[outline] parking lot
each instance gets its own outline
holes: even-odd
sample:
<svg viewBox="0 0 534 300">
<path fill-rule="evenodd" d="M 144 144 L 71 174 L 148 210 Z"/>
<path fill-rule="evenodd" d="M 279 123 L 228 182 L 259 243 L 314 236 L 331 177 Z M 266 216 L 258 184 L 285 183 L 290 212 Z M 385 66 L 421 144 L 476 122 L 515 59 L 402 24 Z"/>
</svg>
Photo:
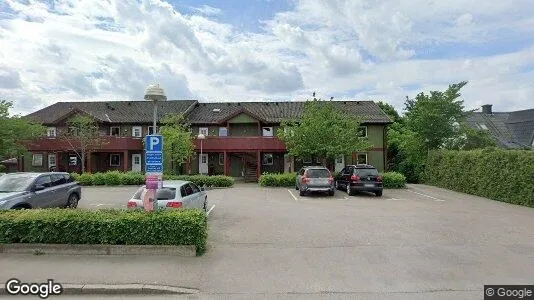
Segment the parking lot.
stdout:
<svg viewBox="0 0 534 300">
<path fill-rule="evenodd" d="M 458 299 L 481 299 L 483 284 L 531 284 L 534 276 L 534 209 L 517 206 L 422 185 L 414 185 L 402 190 L 385 190 L 382 197 L 366 194 L 351 196 L 342 191 L 337 191 L 335 196 L 318 195 L 301 197 L 291 188 L 261 188 L 254 184 L 239 184 L 232 188 L 208 190 L 208 198 L 210 207 L 208 249 L 207 253 L 198 258 L 118 257 L 85 257 L 81 260 L 75 257 L 61 257 L 55 262 L 69 267 L 46 267 L 53 263 L 54 258 L 27 257 L 24 262 L 13 262 L 6 258 L 0 261 L 5 268 L 15 270 L 25 278 L 35 279 L 35 270 L 41 270 L 39 274 L 65 282 L 102 283 L 102 276 L 115 276 L 129 282 L 154 282 L 200 289 L 202 294 L 247 298 L 261 296 L 292 296 L 303 298 L 328 294 L 342 298 L 377 299 L 387 295 L 402 299 L 424 299 L 435 298 Z M 124 207 L 136 187 L 88 187 L 84 190 L 80 208 Z"/>
</svg>

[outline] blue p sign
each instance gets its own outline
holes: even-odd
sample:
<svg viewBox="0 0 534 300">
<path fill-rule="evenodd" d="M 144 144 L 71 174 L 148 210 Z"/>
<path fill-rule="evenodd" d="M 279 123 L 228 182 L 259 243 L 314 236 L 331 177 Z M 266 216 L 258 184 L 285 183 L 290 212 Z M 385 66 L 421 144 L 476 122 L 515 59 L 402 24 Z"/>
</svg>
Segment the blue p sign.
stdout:
<svg viewBox="0 0 534 300">
<path fill-rule="evenodd" d="M 158 135 L 147 135 L 146 138 L 146 151 L 152 151 L 161 152 L 162 150 L 162 145 L 163 143 L 162 136 Z"/>
</svg>

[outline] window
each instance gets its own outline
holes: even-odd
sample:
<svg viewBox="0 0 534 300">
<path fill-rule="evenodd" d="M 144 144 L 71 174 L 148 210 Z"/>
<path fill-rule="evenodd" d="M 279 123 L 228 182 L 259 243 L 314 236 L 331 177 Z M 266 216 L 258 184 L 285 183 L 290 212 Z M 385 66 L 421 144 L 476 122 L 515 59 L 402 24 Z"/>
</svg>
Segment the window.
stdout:
<svg viewBox="0 0 534 300">
<path fill-rule="evenodd" d="M 51 167 L 55 167 L 56 165 L 56 155 L 54 154 L 48 154 L 48 165 L 49 169 Z"/>
<path fill-rule="evenodd" d="M 367 137 L 367 126 L 360 126 L 358 129 L 358 136 L 361 137 Z"/>
<path fill-rule="evenodd" d="M 115 126 L 111 126 L 113 127 L 110 127 L 110 135 L 113 136 L 120 136 L 120 127 Z"/>
<path fill-rule="evenodd" d="M 199 193 L 200 191 L 200 189 L 195 184 L 191 183 L 189 183 L 190 188 L 191 188 L 193 193 Z"/>
<path fill-rule="evenodd" d="M 227 127 L 219 127 L 219 136 L 228 136 L 228 131 Z"/>
<path fill-rule="evenodd" d="M 320 164 L 321 163 L 321 159 L 318 157 L 316 157 L 315 160 L 316 163 Z"/>
<path fill-rule="evenodd" d="M 488 127 L 484 124 L 477 124 L 479 128 L 484 130 L 488 130 Z"/>
<path fill-rule="evenodd" d="M 336 159 L 336 163 L 339 163 L 340 164 L 344 162 L 344 157 L 342 156 L 338 156 Z"/>
<path fill-rule="evenodd" d="M 163 188 L 157 190 L 156 194 L 157 200 L 171 200 L 175 199 L 176 193 L 176 189 L 174 188 L 163 187 Z"/>
<path fill-rule="evenodd" d="M 136 166 L 137 165 L 141 164 L 141 156 L 139 155 L 134 155 L 133 158 L 133 162 Z"/>
<path fill-rule="evenodd" d="M 110 157 L 110 166 L 120 166 L 120 154 L 111 154 Z"/>
<path fill-rule="evenodd" d="M 224 153 L 219 153 L 219 157 L 218 162 L 219 160 L 219 165 L 224 165 Z"/>
<path fill-rule="evenodd" d="M 69 159 L 69 165 L 72 166 L 76 166 L 77 164 L 77 156 L 70 156 Z"/>
<path fill-rule="evenodd" d="M 136 126 L 132 127 L 132 136 L 135 137 L 141 137 L 142 135 L 142 127 L 140 126 Z"/>
<path fill-rule="evenodd" d="M 150 135 L 154 134 L 154 127 L 152 126 L 148 126 L 148 134 Z M 156 131 L 159 131 L 159 128 L 156 127 Z"/>
<path fill-rule="evenodd" d="M 43 164 L 43 154 L 33 154 L 32 161 L 32 166 L 42 166 Z"/>
<path fill-rule="evenodd" d="M 265 137 L 272 137 L 273 135 L 273 127 L 263 127 L 262 134 Z"/>
<path fill-rule="evenodd" d="M 273 165 L 273 154 L 271 153 L 267 153 L 263 154 L 263 165 Z"/>
<path fill-rule="evenodd" d="M 52 182 L 52 186 L 56 186 L 61 185 L 67 183 L 67 181 L 63 175 L 59 174 L 53 174 L 52 176 L 51 174 Z"/>
<path fill-rule="evenodd" d="M 312 163 L 312 158 L 310 157 L 306 157 L 303 159 L 303 163 L 309 163 L 307 164 Z"/>
<path fill-rule="evenodd" d="M 201 154 L 201 162 L 202 164 L 206 164 L 207 162 L 208 155 L 207 154 L 203 154 L 202 156 Z"/>
<path fill-rule="evenodd" d="M 357 169 L 355 170 L 357 175 L 361 176 L 359 177 L 370 176 L 378 176 L 379 174 L 378 170 L 375 168 L 360 168 L 362 169 Z"/>
<path fill-rule="evenodd" d="M 200 127 L 199 130 L 199 134 L 201 134 L 205 136 L 208 136 L 208 128 L 206 127 Z"/>
<path fill-rule="evenodd" d="M 47 136 L 50 137 L 56 137 L 56 127 L 48 127 L 47 130 Z"/>
<path fill-rule="evenodd" d="M 365 153 L 361 154 L 358 154 L 357 157 L 357 164 L 367 164 L 367 154 Z"/>
<path fill-rule="evenodd" d="M 193 194 L 193 189 L 187 184 L 186 184 L 181 187 L 181 195 L 182 197 L 186 197 Z"/>
<path fill-rule="evenodd" d="M 45 175 L 36 179 L 35 184 L 35 186 L 39 186 L 40 185 L 45 187 L 46 188 L 51 187 L 52 181 L 50 176 L 49 175 Z"/>
<path fill-rule="evenodd" d="M 329 178 L 331 174 L 330 174 L 329 170 L 325 169 L 308 169 L 306 173 L 307 177 L 312 178 Z"/>
</svg>

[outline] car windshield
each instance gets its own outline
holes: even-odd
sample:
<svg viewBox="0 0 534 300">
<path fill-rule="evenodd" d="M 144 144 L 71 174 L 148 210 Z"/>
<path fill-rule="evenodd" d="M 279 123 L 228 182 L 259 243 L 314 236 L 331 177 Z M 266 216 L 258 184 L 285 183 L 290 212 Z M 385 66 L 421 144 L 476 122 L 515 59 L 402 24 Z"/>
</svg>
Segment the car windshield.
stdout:
<svg viewBox="0 0 534 300">
<path fill-rule="evenodd" d="M 26 190 L 31 184 L 37 176 L 32 174 L 6 174 L 0 177 L 0 192 L 17 192 Z"/>
<path fill-rule="evenodd" d="M 326 178 L 330 177 L 330 172 L 326 169 L 308 169 L 306 172 L 307 177 L 312 178 Z"/>
<path fill-rule="evenodd" d="M 362 176 L 378 176 L 379 174 L 377 169 L 373 168 L 367 168 L 363 169 L 355 169 L 357 175 Z"/>
<path fill-rule="evenodd" d="M 162 189 L 158 189 L 157 192 L 157 199 L 160 200 L 168 200 L 175 199 L 176 193 L 176 188 L 172 187 L 163 187 Z M 145 191 L 145 187 L 141 188 L 134 194 L 133 199 L 140 200 L 142 200 L 143 192 Z"/>
</svg>

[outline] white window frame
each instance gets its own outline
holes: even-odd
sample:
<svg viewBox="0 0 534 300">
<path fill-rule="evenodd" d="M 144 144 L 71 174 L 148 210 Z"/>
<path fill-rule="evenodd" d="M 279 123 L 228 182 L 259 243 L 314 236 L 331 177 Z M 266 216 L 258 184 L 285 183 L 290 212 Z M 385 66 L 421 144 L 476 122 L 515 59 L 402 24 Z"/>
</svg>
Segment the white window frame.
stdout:
<svg viewBox="0 0 534 300">
<path fill-rule="evenodd" d="M 219 165 L 224 165 L 224 153 L 219 153 L 219 157 L 218 159 Z"/>
<path fill-rule="evenodd" d="M 271 126 L 265 126 L 267 127 L 262 127 L 262 136 L 265 137 L 273 137 L 274 135 L 274 128 Z M 265 129 L 268 129 L 266 128 L 270 129 L 270 135 L 266 135 L 266 133 Z"/>
<path fill-rule="evenodd" d="M 120 154 L 110 154 L 109 158 L 109 162 L 110 166 L 115 167 L 120 167 Z M 112 158 L 114 157 L 118 157 L 118 164 L 112 164 L 113 160 Z"/>
<path fill-rule="evenodd" d="M 133 126 L 132 129 L 132 137 L 142 137 L 142 126 Z M 136 135 L 135 133 L 137 129 L 139 131 L 139 135 Z"/>
<path fill-rule="evenodd" d="M 43 154 L 41 153 L 34 153 L 32 157 L 32 166 L 43 166 Z"/>
<path fill-rule="evenodd" d="M 483 123 L 478 123 L 480 124 L 476 124 L 478 125 L 480 129 L 484 130 L 488 130 L 488 127 Z"/>
<path fill-rule="evenodd" d="M 56 167 L 57 166 L 56 155 L 55 153 L 50 153 L 52 154 L 48 154 L 48 166 L 49 168 L 54 167 Z M 53 159 L 53 163 L 51 163 L 51 158 Z"/>
<path fill-rule="evenodd" d="M 109 134 L 110 136 L 114 136 L 113 133 L 113 129 L 118 128 L 118 135 L 115 136 L 120 136 L 120 126 L 110 126 L 109 129 Z"/>
<path fill-rule="evenodd" d="M 199 127 L 199 134 L 203 134 L 204 136 L 208 136 L 209 134 L 209 128 L 207 127 Z"/>
<path fill-rule="evenodd" d="M 368 164 L 368 154 L 366 153 L 357 153 L 356 157 L 357 163 L 357 164 Z M 365 161 L 366 162 L 362 163 L 359 161 L 359 156 L 361 155 L 365 155 Z"/>
<path fill-rule="evenodd" d="M 74 155 L 70 155 L 72 156 L 69 156 L 69 166 L 76 166 L 78 161 L 78 157 Z M 72 157 L 73 158 L 75 159 L 75 163 L 73 165 L 72 161 Z"/>
<path fill-rule="evenodd" d="M 263 156 L 262 161 L 262 165 L 267 165 L 272 166 L 274 163 L 274 157 L 273 153 L 264 153 Z M 270 157 L 271 161 L 270 163 L 266 160 L 269 160 L 266 158 Z"/>
<path fill-rule="evenodd" d="M 48 127 L 47 130 L 47 137 L 56 137 L 57 135 L 57 131 L 56 127 Z M 53 133 L 53 134 L 50 133 L 54 132 Z"/>
<path fill-rule="evenodd" d="M 363 127 L 365 130 L 365 135 L 363 136 L 358 136 L 364 138 L 368 137 L 368 126 L 359 126 L 358 130 L 362 129 Z"/>
<path fill-rule="evenodd" d="M 219 136 L 228 136 L 228 128 L 226 127 L 219 127 Z M 225 131 L 226 135 L 221 135 L 221 131 Z"/>
<path fill-rule="evenodd" d="M 147 135 L 156 134 L 157 134 L 157 132 L 153 133 L 150 133 L 151 129 L 153 130 L 153 126 L 148 126 L 147 133 Z M 159 131 L 159 128 L 161 127 L 157 126 L 156 127 L 156 131 Z"/>
<path fill-rule="evenodd" d="M 306 157 L 302 159 L 303 163 L 307 164 L 311 164 L 313 161 L 314 160 L 310 157 Z M 308 159 L 310 160 L 307 160 Z"/>
</svg>

